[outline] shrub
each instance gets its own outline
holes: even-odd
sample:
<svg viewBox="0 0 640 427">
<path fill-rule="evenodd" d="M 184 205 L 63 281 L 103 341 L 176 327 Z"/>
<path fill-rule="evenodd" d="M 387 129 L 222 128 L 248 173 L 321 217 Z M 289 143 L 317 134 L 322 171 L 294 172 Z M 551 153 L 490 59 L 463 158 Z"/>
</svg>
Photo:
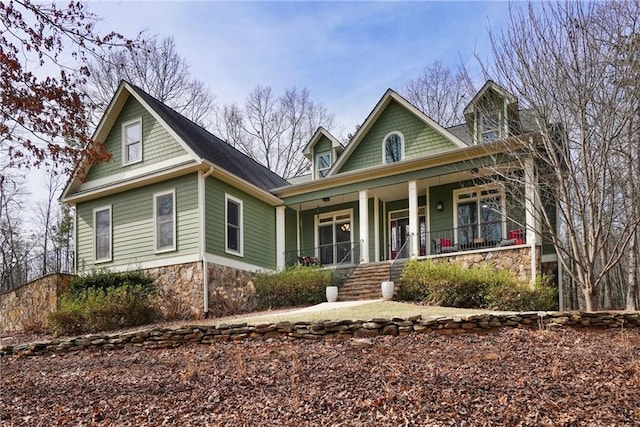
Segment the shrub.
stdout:
<svg viewBox="0 0 640 427">
<path fill-rule="evenodd" d="M 546 276 L 539 276 L 533 289 L 529 284 L 518 283 L 512 286 L 496 286 L 490 289 L 487 295 L 487 300 L 493 309 L 506 311 L 532 311 L 537 310 L 552 311 L 558 309 L 557 298 L 557 288 L 549 284 Z"/>
<path fill-rule="evenodd" d="M 325 289 L 330 280 L 330 271 L 326 270 L 322 270 L 317 267 L 297 265 L 286 269 L 280 272 L 271 274 L 259 274 L 255 279 L 256 303 L 257 308 L 262 309 L 316 304 L 324 301 L 325 295 Z"/>
<path fill-rule="evenodd" d="M 100 271 L 73 281 L 65 294 L 61 297 L 58 310 L 50 314 L 48 320 L 51 328 L 55 334 L 76 334 L 86 332 L 95 332 L 129 326 L 136 326 L 152 322 L 157 319 L 158 314 L 150 300 L 156 291 L 151 277 L 141 272 L 111 273 Z"/>
<path fill-rule="evenodd" d="M 468 269 L 453 263 L 436 263 L 429 261 L 421 261 L 411 260 L 405 267 L 400 278 L 400 298 L 404 300 L 430 303 L 439 305 L 466 308 L 493 308 L 498 310 L 519 311 L 544 310 L 552 310 L 556 305 L 557 290 L 548 284 L 546 278 L 539 278 L 533 290 L 529 284 L 520 283 L 506 271 L 499 271 L 487 265 L 481 266 L 474 266 Z"/>
<path fill-rule="evenodd" d="M 255 307 L 255 301 L 256 291 L 253 282 L 249 281 L 246 285 L 239 285 L 232 283 L 221 286 L 217 286 L 214 290 L 210 298 L 209 310 L 213 316 L 220 317 L 252 311 Z"/>
</svg>

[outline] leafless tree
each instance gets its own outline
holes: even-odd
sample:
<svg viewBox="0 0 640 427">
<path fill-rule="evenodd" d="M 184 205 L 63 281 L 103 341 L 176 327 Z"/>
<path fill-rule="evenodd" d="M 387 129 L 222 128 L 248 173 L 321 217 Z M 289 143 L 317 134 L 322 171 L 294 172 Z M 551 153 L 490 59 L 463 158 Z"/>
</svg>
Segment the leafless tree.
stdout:
<svg viewBox="0 0 640 427">
<path fill-rule="evenodd" d="M 173 37 L 166 37 L 159 41 L 156 37 L 141 42 L 136 49 L 113 49 L 104 58 L 97 58 L 89 63 L 90 76 L 88 90 L 89 96 L 99 114 L 103 113 L 121 81 L 125 80 L 141 88 L 151 95 L 196 123 L 204 127 L 209 127 L 214 105 L 214 97 L 202 81 L 192 76 L 189 63 L 178 53 Z"/>
<path fill-rule="evenodd" d="M 547 237 L 556 247 L 565 271 L 582 292 L 585 309 L 591 311 L 605 306 L 603 295 L 610 290 L 607 286 L 610 274 L 626 261 L 637 265 L 637 247 L 635 243 L 639 228 L 637 179 L 638 113 L 639 85 L 637 37 L 639 33 L 640 1 L 633 0 L 626 2 L 576 2 L 513 4 L 507 30 L 492 33 L 493 66 L 486 70 L 519 98 L 528 110 L 540 133 L 535 137 L 510 140 L 510 146 L 519 159 L 532 159 L 540 186 L 535 196 L 538 207 L 544 199 L 555 201 L 559 227 L 554 228 L 555 220 L 549 210 L 541 209 L 536 213 L 546 225 Z M 630 279 L 629 286 L 636 282 L 635 293 L 637 302 L 637 277 Z M 628 271 L 638 271 L 633 265 Z"/>
<path fill-rule="evenodd" d="M 302 150 L 318 127 L 322 126 L 330 130 L 333 126 L 333 115 L 329 113 L 324 105 L 313 102 L 307 89 L 299 90 L 295 88 L 287 89 L 281 96 L 277 96 L 271 88 L 258 85 L 251 91 L 243 107 L 234 103 L 226 105 L 218 112 L 216 124 L 218 131 L 231 145 L 285 178 L 289 178 L 301 175 L 309 170 L 309 164 L 302 154 Z"/>
<path fill-rule="evenodd" d="M 54 170 L 49 170 L 47 180 L 45 184 L 46 198 L 38 203 L 36 207 L 36 225 L 39 231 L 38 235 L 39 245 L 42 252 L 42 274 L 47 274 L 53 266 L 50 265 L 51 249 L 55 247 L 55 235 L 53 230 L 55 223 L 59 221 L 60 214 L 60 206 L 57 200 L 59 194 L 65 183 L 65 177 L 61 175 Z"/>
<path fill-rule="evenodd" d="M 418 76 L 409 80 L 402 91 L 404 97 L 428 116 L 446 128 L 463 122 L 462 112 L 465 107 L 470 101 L 474 91 L 471 82 L 464 71 L 453 72 L 439 60 L 427 65 Z"/>
</svg>

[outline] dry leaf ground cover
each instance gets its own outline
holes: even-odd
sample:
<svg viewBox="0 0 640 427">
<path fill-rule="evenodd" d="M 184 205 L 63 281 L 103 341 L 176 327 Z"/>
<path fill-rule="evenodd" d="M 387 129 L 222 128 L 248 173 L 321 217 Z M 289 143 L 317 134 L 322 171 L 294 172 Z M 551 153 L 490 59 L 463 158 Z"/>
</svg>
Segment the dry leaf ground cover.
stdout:
<svg viewBox="0 0 640 427">
<path fill-rule="evenodd" d="M 409 425 L 424 426 L 520 426 L 629 426 L 640 425 L 640 330 L 561 330 L 557 331 L 505 329 L 485 335 L 442 336 L 435 333 L 397 337 L 377 337 L 359 347 L 354 340 L 301 341 L 265 340 L 195 345 L 169 350 L 131 350 L 91 352 L 35 357 L 7 357 L 1 358 L 0 425 L 133 425 L 146 426 L 175 425 L 280 426 L 284 425 L 387 426 Z"/>
</svg>

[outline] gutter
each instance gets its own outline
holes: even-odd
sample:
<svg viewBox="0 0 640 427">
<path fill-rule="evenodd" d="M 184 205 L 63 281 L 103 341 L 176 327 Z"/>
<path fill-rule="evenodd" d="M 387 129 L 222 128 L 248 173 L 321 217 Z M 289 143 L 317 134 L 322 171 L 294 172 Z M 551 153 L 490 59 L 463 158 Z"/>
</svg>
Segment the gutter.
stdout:
<svg viewBox="0 0 640 427">
<path fill-rule="evenodd" d="M 203 313 L 205 319 L 207 318 L 209 309 L 208 300 L 209 295 L 208 290 L 208 270 L 205 258 L 206 247 L 205 200 L 205 188 L 206 178 L 212 175 L 214 171 L 214 167 L 209 165 L 209 169 L 205 172 L 200 171 L 199 174 L 198 186 L 199 212 L 199 235 L 200 237 L 199 258 L 202 262 L 203 274 Z"/>
</svg>

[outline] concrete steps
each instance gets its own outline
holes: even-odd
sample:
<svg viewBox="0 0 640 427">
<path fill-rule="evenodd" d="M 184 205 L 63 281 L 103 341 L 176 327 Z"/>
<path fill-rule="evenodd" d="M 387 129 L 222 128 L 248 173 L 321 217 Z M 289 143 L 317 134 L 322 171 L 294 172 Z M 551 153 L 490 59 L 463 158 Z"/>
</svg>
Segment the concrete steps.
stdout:
<svg viewBox="0 0 640 427">
<path fill-rule="evenodd" d="M 387 261 L 378 263 L 362 264 L 357 266 L 343 285 L 339 288 L 338 301 L 353 301 L 371 299 L 378 299 L 382 298 L 381 287 L 381 282 L 389 280 L 389 276 L 391 263 Z"/>
</svg>

